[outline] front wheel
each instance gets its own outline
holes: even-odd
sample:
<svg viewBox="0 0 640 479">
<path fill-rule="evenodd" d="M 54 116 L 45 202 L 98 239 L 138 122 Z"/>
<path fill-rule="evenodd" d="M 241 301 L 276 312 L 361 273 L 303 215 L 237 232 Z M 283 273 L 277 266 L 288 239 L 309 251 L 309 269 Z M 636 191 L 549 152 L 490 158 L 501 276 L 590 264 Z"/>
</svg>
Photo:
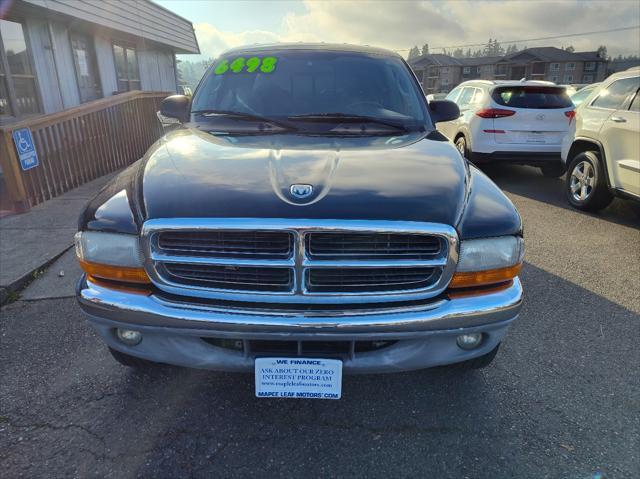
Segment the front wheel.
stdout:
<svg viewBox="0 0 640 479">
<path fill-rule="evenodd" d="M 558 163 L 553 163 L 546 165 L 540 167 L 542 173 L 544 177 L 549 178 L 556 178 L 561 176 L 565 173 L 565 169 L 561 162 L 556 162 Z"/>
<path fill-rule="evenodd" d="M 603 167 L 596 153 L 592 151 L 587 151 L 579 154 L 572 160 L 569 166 L 565 186 L 566 195 L 570 204 L 576 208 L 585 211 L 596 211 L 604 208 L 610 204 L 613 198 L 611 193 L 608 188 Z"/>
</svg>

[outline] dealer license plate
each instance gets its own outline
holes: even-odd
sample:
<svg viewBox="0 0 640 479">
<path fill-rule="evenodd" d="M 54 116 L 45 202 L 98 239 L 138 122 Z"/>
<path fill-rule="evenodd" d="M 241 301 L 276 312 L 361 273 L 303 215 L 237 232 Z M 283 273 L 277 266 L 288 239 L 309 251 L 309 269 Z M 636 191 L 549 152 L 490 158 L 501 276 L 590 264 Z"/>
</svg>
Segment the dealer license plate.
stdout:
<svg viewBox="0 0 640 479">
<path fill-rule="evenodd" d="M 526 141 L 527 143 L 531 143 L 542 144 L 546 143 L 546 141 L 545 134 L 541 132 L 530 132 L 527 134 Z"/>
<path fill-rule="evenodd" d="M 325 399 L 341 399 L 342 371 L 342 361 L 333 359 L 301 358 L 256 358 L 255 363 L 255 388 L 257 397 L 292 398 Z"/>
</svg>

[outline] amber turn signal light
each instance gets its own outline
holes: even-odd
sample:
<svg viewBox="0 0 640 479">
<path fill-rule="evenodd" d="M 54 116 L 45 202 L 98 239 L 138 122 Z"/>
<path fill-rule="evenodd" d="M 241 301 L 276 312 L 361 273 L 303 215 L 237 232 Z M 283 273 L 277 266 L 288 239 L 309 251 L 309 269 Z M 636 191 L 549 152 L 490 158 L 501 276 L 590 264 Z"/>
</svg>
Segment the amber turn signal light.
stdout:
<svg viewBox="0 0 640 479">
<path fill-rule="evenodd" d="M 484 286 L 509 281 L 516 277 L 521 270 L 522 264 L 520 263 L 509 267 L 473 272 L 459 272 L 455 273 L 449 285 L 449 288 L 466 288 Z"/>
<path fill-rule="evenodd" d="M 80 266 L 87 274 L 93 277 L 122 282 L 147 284 L 151 283 L 146 271 L 142 268 L 115 266 L 89 262 L 79 259 Z"/>
</svg>

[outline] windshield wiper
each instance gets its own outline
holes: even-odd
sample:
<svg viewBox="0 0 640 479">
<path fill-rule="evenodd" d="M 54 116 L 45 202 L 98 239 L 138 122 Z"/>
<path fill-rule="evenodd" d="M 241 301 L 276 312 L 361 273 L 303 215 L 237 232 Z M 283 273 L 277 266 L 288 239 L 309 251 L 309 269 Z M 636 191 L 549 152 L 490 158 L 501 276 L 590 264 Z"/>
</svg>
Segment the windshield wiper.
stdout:
<svg viewBox="0 0 640 479">
<path fill-rule="evenodd" d="M 318 113 L 316 114 L 307 114 L 290 116 L 286 119 L 296 121 L 321 122 L 338 122 L 361 123 L 373 123 L 383 125 L 402 130 L 407 130 L 407 127 L 400 123 L 373 117 L 359 115 L 340 113 Z"/>
<path fill-rule="evenodd" d="M 255 122 L 259 122 L 276 126 L 283 129 L 291 131 L 295 131 L 298 129 L 293 126 L 276 120 L 249 113 L 221 110 L 196 110 L 191 112 L 192 114 L 199 115 L 209 118 L 221 117 L 225 118 L 238 119 L 244 121 Z"/>
</svg>

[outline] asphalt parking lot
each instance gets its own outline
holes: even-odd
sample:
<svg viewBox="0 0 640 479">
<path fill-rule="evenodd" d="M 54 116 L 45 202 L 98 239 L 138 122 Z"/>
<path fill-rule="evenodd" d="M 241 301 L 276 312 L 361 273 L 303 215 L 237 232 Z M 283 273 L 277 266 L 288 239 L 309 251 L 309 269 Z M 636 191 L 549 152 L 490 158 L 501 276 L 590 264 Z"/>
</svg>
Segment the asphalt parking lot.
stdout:
<svg viewBox="0 0 640 479">
<path fill-rule="evenodd" d="M 3 308 L 0 328 L 0 477 L 273 477 L 315 477 L 596 478 L 640 478 L 640 214 L 637 206 L 618 200 L 598 216 L 572 210 L 564 200 L 561 179 L 544 179 L 535 168 L 503 166 L 485 170 L 516 204 L 524 219 L 527 255 L 523 278 L 527 298 L 520 319 L 513 325 L 493 365 L 482 371 L 463 373 L 440 369 L 390 375 L 345 377 L 341 401 L 267 400 L 254 398 L 252 376 L 166 368 L 147 374 L 135 373 L 117 364 L 83 319 L 73 298 L 19 300 Z"/>
</svg>

